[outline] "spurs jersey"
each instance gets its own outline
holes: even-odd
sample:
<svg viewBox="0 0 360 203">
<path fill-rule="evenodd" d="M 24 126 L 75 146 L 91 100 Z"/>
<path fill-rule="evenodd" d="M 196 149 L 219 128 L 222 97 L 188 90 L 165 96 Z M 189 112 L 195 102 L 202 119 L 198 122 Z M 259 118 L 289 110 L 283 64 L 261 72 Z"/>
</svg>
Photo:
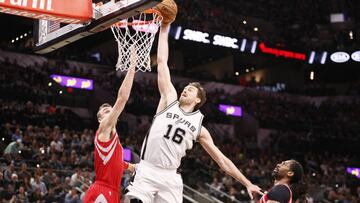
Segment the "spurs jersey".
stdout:
<svg viewBox="0 0 360 203">
<path fill-rule="evenodd" d="M 184 112 L 180 107 L 179 101 L 175 101 L 169 105 L 162 111 L 155 115 L 153 121 L 152 125 L 144 141 L 142 148 L 142 159 L 164 169 L 177 169 L 180 165 L 182 157 L 186 156 L 186 150 L 193 148 L 193 142 L 197 140 L 201 130 L 202 125 L 203 115 L 199 110 L 191 113 Z"/>
</svg>

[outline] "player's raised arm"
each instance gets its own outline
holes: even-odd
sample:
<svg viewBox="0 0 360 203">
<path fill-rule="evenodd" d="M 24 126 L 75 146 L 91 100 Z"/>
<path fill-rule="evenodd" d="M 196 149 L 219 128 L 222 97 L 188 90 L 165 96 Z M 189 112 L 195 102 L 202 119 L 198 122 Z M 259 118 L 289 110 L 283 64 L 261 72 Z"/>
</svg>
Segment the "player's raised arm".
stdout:
<svg viewBox="0 0 360 203">
<path fill-rule="evenodd" d="M 132 64 L 127 73 L 118 91 L 117 98 L 115 103 L 109 114 L 109 116 L 105 117 L 103 121 L 100 122 L 99 131 L 99 139 L 102 140 L 101 138 L 105 135 L 107 139 L 107 136 L 110 136 L 111 132 L 111 131 L 116 124 L 119 116 L 123 110 L 128 99 L 129 98 L 133 83 L 135 72 L 135 67 L 136 55 L 135 50 L 133 50 L 130 59 Z"/>
<path fill-rule="evenodd" d="M 166 108 L 167 105 L 176 100 L 177 100 L 177 93 L 171 81 L 170 73 L 168 65 L 169 46 L 168 45 L 168 37 L 170 26 L 170 24 L 163 24 L 160 28 L 157 54 L 158 72 L 158 86 L 160 93 L 161 97 L 158 108 L 157 109 L 157 113 L 161 111 Z"/>
<path fill-rule="evenodd" d="M 199 141 L 199 142 L 206 151 L 219 166 L 224 172 L 231 176 L 244 185 L 247 189 L 249 195 L 253 200 L 253 194 L 251 194 L 255 192 L 262 195 L 264 194 L 260 191 L 261 189 L 257 186 L 252 184 L 238 169 L 233 163 L 230 159 L 229 159 L 216 147 L 210 134 L 206 128 L 202 126 Z"/>
</svg>

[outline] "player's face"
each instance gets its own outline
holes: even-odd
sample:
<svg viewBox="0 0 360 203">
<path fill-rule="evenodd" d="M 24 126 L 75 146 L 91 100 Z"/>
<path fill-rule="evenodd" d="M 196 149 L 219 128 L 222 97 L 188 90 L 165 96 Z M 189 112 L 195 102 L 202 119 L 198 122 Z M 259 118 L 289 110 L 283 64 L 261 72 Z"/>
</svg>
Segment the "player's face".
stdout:
<svg viewBox="0 0 360 203">
<path fill-rule="evenodd" d="M 288 176 L 288 173 L 290 170 L 291 161 L 287 160 L 289 161 L 284 161 L 281 163 L 276 165 L 275 169 L 273 170 L 272 175 L 276 180 L 279 180 L 284 178 Z"/>
<path fill-rule="evenodd" d="M 194 104 L 194 106 L 201 101 L 199 97 L 198 99 L 198 89 L 196 87 L 189 85 L 185 87 L 182 92 L 179 101 L 181 102 L 179 103 L 190 104 Z"/>
<path fill-rule="evenodd" d="M 101 108 L 99 111 L 99 116 L 100 114 L 99 118 L 99 122 L 101 122 L 101 120 L 102 120 L 111 112 L 112 108 L 113 107 L 108 106 Z"/>
</svg>

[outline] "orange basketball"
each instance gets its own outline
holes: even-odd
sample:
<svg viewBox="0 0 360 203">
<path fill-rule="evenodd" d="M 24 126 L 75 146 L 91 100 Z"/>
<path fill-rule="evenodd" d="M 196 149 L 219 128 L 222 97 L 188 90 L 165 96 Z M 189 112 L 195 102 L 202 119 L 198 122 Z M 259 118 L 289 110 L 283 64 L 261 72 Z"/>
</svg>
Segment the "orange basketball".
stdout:
<svg viewBox="0 0 360 203">
<path fill-rule="evenodd" d="M 154 9 L 158 10 L 162 15 L 163 17 L 163 22 L 161 23 L 166 24 L 171 23 L 175 20 L 177 13 L 177 6 L 174 0 L 163 0 L 163 1 L 154 7 Z"/>
</svg>

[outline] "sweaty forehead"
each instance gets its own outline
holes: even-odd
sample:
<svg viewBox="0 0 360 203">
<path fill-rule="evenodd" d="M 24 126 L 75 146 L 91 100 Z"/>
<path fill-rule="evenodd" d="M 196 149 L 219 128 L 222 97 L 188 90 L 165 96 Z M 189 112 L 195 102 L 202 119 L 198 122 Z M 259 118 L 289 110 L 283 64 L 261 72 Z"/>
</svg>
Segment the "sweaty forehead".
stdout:
<svg viewBox="0 0 360 203">
<path fill-rule="evenodd" d="M 183 89 L 188 89 L 191 90 L 189 89 L 193 90 L 197 90 L 197 88 L 196 87 L 192 85 L 189 85 L 187 86 Z"/>
</svg>

